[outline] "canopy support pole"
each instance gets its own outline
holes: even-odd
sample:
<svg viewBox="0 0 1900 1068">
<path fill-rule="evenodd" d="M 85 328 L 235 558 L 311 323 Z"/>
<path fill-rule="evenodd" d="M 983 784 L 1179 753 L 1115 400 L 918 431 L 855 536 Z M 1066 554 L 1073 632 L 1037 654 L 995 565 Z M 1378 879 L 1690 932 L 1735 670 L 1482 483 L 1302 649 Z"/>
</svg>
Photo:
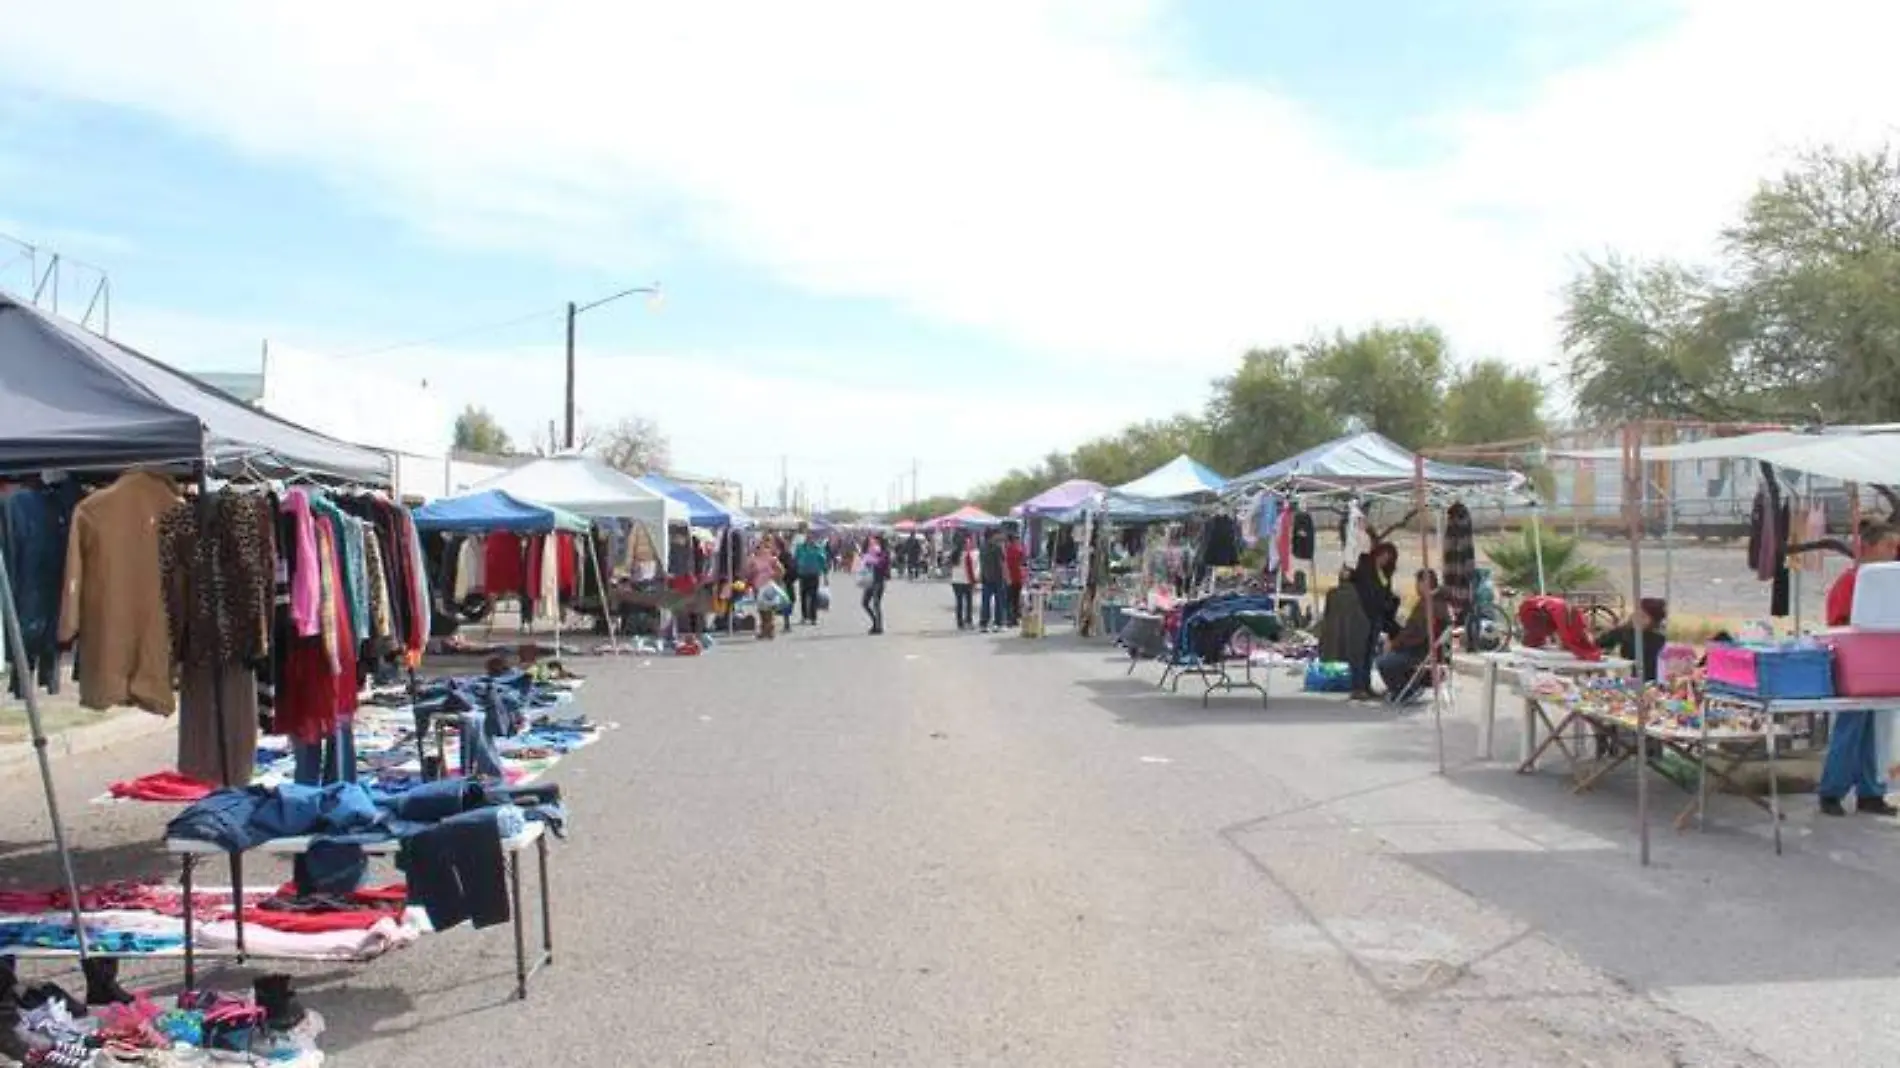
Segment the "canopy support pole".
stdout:
<svg viewBox="0 0 1900 1068">
<path fill-rule="evenodd" d="M 35 685 L 30 673 L 23 632 L 4 555 L 0 555 L 0 607 L 4 612 L 4 639 L 13 675 L 23 695 L 34 750 L 41 778 L 56 850 L 59 857 L 80 959 L 83 963 L 89 959 L 88 939 L 83 924 L 80 892 L 58 802 L 47 749 L 49 742 L 44 732 Z"/>
<path fill-rule="evenodd" d="M 1645 484 L 1641 454 L 1642 424 L 1631 424 L 1624 427 L 1622 444 L 1624 473 L 1622 494 L 1630 553 L 1632 600 L 1640 602 L 1642 585 L 1640 540 L 1643 527 L 1643 517 L 1639 502 Z M 1640 864 L 1646 867 L 1650 864 L 1651 847 L 1648 811 L 1649 777 L 1649 750 L 1647 736 L 1648 711 L 1640 699 L 1637 703 L 1637 781 Z M 1633 626 L 1634 644 L 1633 672 L 1640 685 L 1645 655 L 1642 647 L 1644 639 L 1643 628 Z"/>
<path fill-rule="evenodd" d="M 1432 682 L 1432 703 L 1439 775 L 1446 775 L 1443 715 L 1443 703 L 1446 695 L 1442 691 L 1438 661 L 1438 637 L 1435 606 L 1429 599 L 1421 607 L 1427 630 L 1425 669 L 1429 674 Z M 1420 542 L 1421 566 L 1430 565 L 1432 520 L 1428 513 L 1423 455 L 1414 454 L 1413 505 L 1416 512 Z M 1437 596 L 1436 588 L 1430 596 Z"/>
<path fill-rule="evenodd" d="M 1538 594 L 1542 596 L 1547 594 L 1545 565 L 1541 535 L 1541 509 L 1539 505 L 1533 505 L 1531 512 L 1533 543 Z"/>
</svg>

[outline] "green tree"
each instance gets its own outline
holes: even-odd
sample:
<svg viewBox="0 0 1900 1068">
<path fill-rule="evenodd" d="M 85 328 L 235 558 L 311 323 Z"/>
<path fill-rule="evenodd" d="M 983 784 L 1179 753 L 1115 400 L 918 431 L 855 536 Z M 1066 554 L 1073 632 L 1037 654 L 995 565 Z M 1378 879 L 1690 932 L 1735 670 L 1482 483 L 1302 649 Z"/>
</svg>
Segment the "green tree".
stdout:
<svg viewBox="0 0 1900 1068">
<path fill-rule="evenodd" d="M 1449 366 L 1448 344 L 1442 332 L 1428 324 L 1399 327 L 1378 326 L 1350 335 L 1343 333 L 1305 345 L 1301 366 L 1325 408 L 1339 419 L 1359 417 L 1370 427 L 1408 448 L 1419 449 L 1438 441 L 1446 372 Z"/>
<path fill-rule="evenodd" d="M 1751 407 L 1749 384 L 1737 378 L 1724 336 L 1735 329 L 1733 318 L 1722 313 L 1716 289 L 1705 272 L 1669 262 L 1635 262 L 1613 257 L 1600 262 L 1592 261 L 1567 285 L 1562 319 L 1563 342 L 1570 361 L 1569 373 L 1579 412 L 1594 421 L 1617 422 L 1643 418 L 1725 419 L 1738 417 Z"/>
<path fill-rule="evenodd" d="M 1193 454 L 1203 442 L 1203 429 L 1199 420 L 1181 414 L 1169 420 L 1152 420 L 1132 425 L 1116 434 L 1095 439 L 1077 447 L 1070 460 L 1071 477 L 1085 478 L 1110 486 L 1133 481 L 1182 454 Z M 1045 462 L 1043 474 L 1052 474 L 1051 465 Z M 1054 478 L 1050 485 L 1063 480 Z"/>
<path fill-rule="evenodd" d="M 469 405 L 456 417 L 453 433 L 453 449 L 491 455 L 510 455 L 514 448 L 509 436 L 492 414 L 485 408 Z"/>
<path fill-rule="evenodd" d="M 1444 394 L 1444 436 L 1450 443 L 1469 444 L 1509 441 L 1543 436 L 1546 428 L 1542 413 L 1545 397 L 1544 386 L 1535 373 L 1512 367 L 1497 359 L 1483 359 L 1454 372 Z"/>
<path fill-rule="evenodd" d="M 1873 153 L 1851 154 L 1827 149 L 1805 157 L 1797 167 L 1760 188 L 1745 205 L 1741 221 L 1724 235 L 1737 280 L 1722 300 L 1724 338 L 1736 351 L 1738 367 L 1756 388 L 1772 394 L 1783 417 L 1803 417 L 1815 411 L 1834 421 L 1890 420 L 1900 408 L 1900 153 L 1889 147 Z"/>
<path fill-rule="evenodd" d="M 1299 356 L 1289 348 L 1253 349 L 1244 354 L 1239 368 L 1231 375 L 1215 380 L 1205 419 L 1206 463 L 1228 475 L 1242 474 L 1287 457 L 1339 434 L 1341 421 L 1323 406 L 1305 375 Z"/>
<path fill-rule="evenodd" d="M 906 505 L 891 513 L 891 519 L 925 520 L 950 513 L 960 508 L 966 503 L 963 498 L 947 496 L 934 496 L 921 499 Z"/>
</svg>

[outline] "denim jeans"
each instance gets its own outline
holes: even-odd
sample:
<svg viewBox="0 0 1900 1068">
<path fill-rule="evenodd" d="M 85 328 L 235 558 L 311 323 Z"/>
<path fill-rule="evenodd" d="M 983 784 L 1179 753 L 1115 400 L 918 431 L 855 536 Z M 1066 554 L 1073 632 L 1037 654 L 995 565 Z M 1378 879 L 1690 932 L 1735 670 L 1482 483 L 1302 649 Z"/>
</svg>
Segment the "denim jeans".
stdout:
<svg viewBox="0 0 1900 1068">
<path fill-rule="evenodd" d="M 1005 605 L 1007 609 L 1007 626 L 1020 626 L 1021 620 L 1023 586 L 1018 583 L 1010 583 L 1005 588 Z"/>
<path fill-rule="evenodd" d="M 819 615 L 818 594 L 821 576 L 815 573 L 808 575 L 800 575 L 798 579 L 798 600 L 803 620 L 809 624 L 815 624 L 818 620 Z"/>
<path fill-rule="evenodd" d="M 955 602 L 956 624 L 959 629 L 967 629 L 974 624 L 974 587 L 968 583 L 953 583 L 952 588 Z"/>
<path fill-rule="evenodd" d="M 992 626 L 1001 627 L 1007 624 L 1007 610 L 1005 606 L 1006 588 L 1004 584 L 999 582 L 984 582 L 982 586 L 980 619 L 981 625 L 986 628 Z"/>
<path fill-rule="evenodd" d="M 1843 800 L 1850 790 L 1862 801 L 1878 800 L 1885 796 L 1886 786 L 1881 779 L 1872 712 L 1837 712 L 1817 792 L 1822 799 Z"/>
<path fill-rule="evenodd" d="M 294 780 L 297 784 L 313 786 L 339 782 L 355 782 L 357 777 L 357 761 L 353 740 L 353 728 L 344 723 L 330 736 L 312 743 L 293 742 Z"/>
<path fill-rule="evenodd" d="M 882 578 L 874 580 L 864 591 L 862 601 L 863 608 L 871 622 L 873 631 L 881 632 L 883 628 L 882 603 L 887 582 Z"/>
<path fill-rule="evenodd" d="M 1385 686 L 1387 699 L 1393 701 L 1403 701 L 1409 698 L 1412 691 L 1418 688 L 1413 682 L 1413 676 L 1425 659 L 1420 650 L 1396 650 L 1377 657 L 1376 666 Z"/>
</svg>

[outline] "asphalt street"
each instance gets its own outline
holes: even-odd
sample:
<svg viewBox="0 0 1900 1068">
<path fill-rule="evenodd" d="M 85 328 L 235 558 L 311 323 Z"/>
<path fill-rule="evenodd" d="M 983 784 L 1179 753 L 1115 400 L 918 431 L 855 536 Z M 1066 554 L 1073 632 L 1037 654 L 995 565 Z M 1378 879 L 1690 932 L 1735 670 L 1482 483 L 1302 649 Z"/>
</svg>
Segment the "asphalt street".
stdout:
<svg viewBox="0 0 1900 1068">
<path fill-rule="evenodd" d="M 1449 774 L 1439 774 L 1432 717 L 1300 696 L 1286 677 L 1267 710 L 1249 696 L 1158 693 L 1151 666 L 1130 679 L 1110 645 L 955 633 L 945 587 L 896 584 L 887 604 L 891 633 L 871 638 L 848 607 L 770 644 L 739 641 L 697 659 L 584 660 L 583 710 L 618 727 L 558 768 L 576 831 L 555 853 L 557 963 L 514 1003 L 509 931 L 453 931 L 363 968 L 297 968 L 306 1001 L 326 1014 L 334 1065 L 786 1065 L 1781 1065 L 1878 1063 L 1900 1051 L 1894 992 L 1900 946 L 1888 933 L 1900 871 L 1892 826 L 1793 819 L 1788 856 L 1774 857 L 1754 809 L 1722 798 L 1705 834 L 1677 835 L 1658 819 L 1655 867 L 1636 865 L 1629 782 L 1574 798 L 1556 776 L 1516 776 L 1506 761 L 1476 762 L 1472 695 L 1445 727 Z M 169 738 L 153 737 L 61 763 L 60 786 L 87 878 L 167 874 L 155 845 L 165 809 L 86 804 L 109 780 L 165 766 Z M 44 884 L 54 877 L 36 781 L 22 771 L 0 784 L 0 884 Z M 175 971 L 145 966 L 136 975 L 169 983 Z"/>
</svg>

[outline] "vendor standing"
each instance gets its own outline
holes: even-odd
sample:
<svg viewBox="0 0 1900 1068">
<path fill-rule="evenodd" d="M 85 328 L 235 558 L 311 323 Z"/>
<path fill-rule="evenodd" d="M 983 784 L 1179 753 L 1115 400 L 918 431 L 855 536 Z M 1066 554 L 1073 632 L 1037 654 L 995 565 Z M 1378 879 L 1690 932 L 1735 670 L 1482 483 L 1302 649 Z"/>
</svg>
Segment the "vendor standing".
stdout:
<svg viewBox="0 0 1900 1068">
<path fill-rule="evenodd" d="M 1372 700 L 1376 697 L 1371 688 L 1372 669 L 1381 636 L 1397 635 L 1400 628 L 1397 618 L 1400 599 L 1393 589 L 1393 577 L 1397 569 L 1398 549 L 1392 543 L 1382 542 L 1360 556 L 1350 575 L 1350 580 L 1369 625 L 1365 648 L 1351 651 L 1356 654 L 1349 662 L 1353 700 Z"/>
<path fill-rule="evenodd" d="M 1834 816 L 1845 815 L 1844 800 L 1850 789 L 1855 793 L 1857 812 L 1888 816 L 1900 814 L 1900 810 L 1886 801 L 1886 784 L 1882 781 L 1872 712 L 1863 711 L 1835 713 L 1829 746 L 1818 791 L 1822 813 Z M 1830 627 L 1850 624 L 1859 564 L 1893 562 L 1900 547 L 1900 532 L 1878 523 L 1863 530 L 1857 564 L 1844 572 L 1831 587 L 1825 601 L 1825 621 Z"/>
</svg>

